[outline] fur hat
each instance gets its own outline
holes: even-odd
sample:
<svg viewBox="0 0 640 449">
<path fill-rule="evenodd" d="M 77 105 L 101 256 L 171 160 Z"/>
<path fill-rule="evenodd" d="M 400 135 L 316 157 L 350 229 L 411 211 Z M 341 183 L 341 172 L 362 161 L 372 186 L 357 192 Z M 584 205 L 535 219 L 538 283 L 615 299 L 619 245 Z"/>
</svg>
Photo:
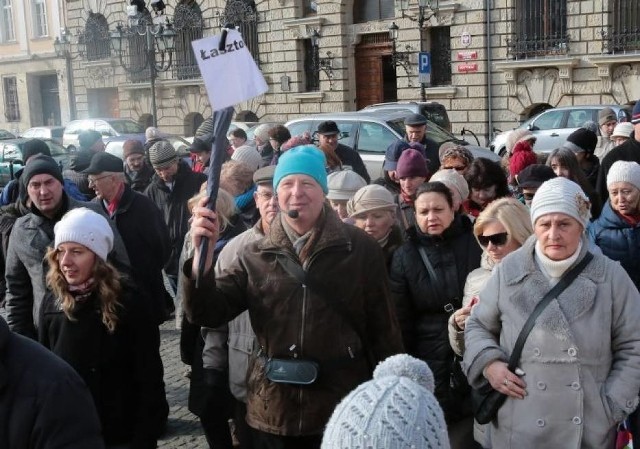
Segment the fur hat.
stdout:
<svg viewBox="0 0 640 449">
<path fill-rule="evenodd" d="M 397 206 L 394 201 L 393 195 L 385 188 L 379 185 L 373 184 L 371 185 L 367 185 L 358 190 L 347 204 L 347 211 L 350 217 L 354 217 L 371 211 L 384 210 L 395 211 Z"/>
<path fill-rule="evenodd" d="M 113 249 L 114 235 L 109 223 L 105 217 L 87 208 L 82 207 L 73 209 L 66 213 L 58 223 L 54 226 L 55 244 L 55 249 L 61 244 L 67 242 L 72 242 L 80 244 L 88 248 L 104 261 L 106 261 L 109 252 Z"/>
<path fill-rule="evenodd" d="M 260 154 L 255 147 L 248 145 L 242 145 L 234 150 L 231 159 L 246 164 L 252 171 L 256 171 L 260 166 L 262 162 L 262 158 Z"/>
<path fill-rule="evenodd" d="M 149 158 L 153 168 L 166 168 L 178 159 L 177 153 L 175 149 L 168 141 L 160 140 L 152 145 L 149 149 Z"/>
<path fill-rule="evenodd" d="M 129 139 L 124 142 L 123 147 L 123 159 L 126 160 L 129 156 L 133 154 L 137 154 L 144 155 L 145 153 L 143 144 L 139 140 L 133 139 Z"/>
<path fill-rule="evenodd" d="M 327 198 L 331 200 L 350 200 L 356 192 L 361 188 L 367 185 L 366 181 L 359 175 L 355 172 L 347 169 L 330 173 L 327 178 L 328 186 L 328 191 Z"/>
<path fill-rule="evenodd" d="M 537 191 L 532 201 L 530 210 L 532 223 L 535 227 L 536 220 L 544 215 L 555 213 L 562 213 L 574 218 L 586 229 L 589 222 L 591 204 L 588 198 L 578 184 L 564 177 L 556 177 L 543 183 Z"/>
<path fill-rule="evenodd" d="M 423 154 L 416 150 L 411 148 L 402 152 L 398 161 L 396 169 L 396 173 L 398 178 L 414 177 L 418 176 L 427 178 L 428 176 L 427 161 Z"/>
<path fill-rule="evenodd" d="M 463 176 L 454 169 L 440 169 L 428 180 L 431 182 L 441 182 L 446 185 L 449 189 L 457 191 L 463 201 L 467 199 L 470 193 L 467 181 Z"/>
<path fill-rule="evenodd" d="M 599 111 L 598 116 L 598 122 L 600 126 L 601 126 L 608 122 L 613 121 L 617 121 L 617 116 L 615 112 L 612 108 L 608 107 Z"/>
<path fill-rule="evenodd" d="M 615 161 L 612 165 L 608 172 L 606 182 L 607 180 L 607 187 L 616 182 L 626 182 L 631 184 L 640 190 L 640 166 L 637 162 L 619 161 Z"/>
<path fill-rule="evenodd" d="M 378 365 L 373 374 L 373 380 L 363 383 L 345 397 L 335 409 L 328 423 L 323 436 L 321 449 L 341 449 L 364 448 L 387 449 L 407 449 L 411 448 L 450 449 L 448 434 L 443 412 L 433 393 L 435 384 L 433 374 L 426 363 L 406 354 L 399 354 L 389 357 Z"/>
<path fill-rule="evenodd" d="M 593 132 L 584 128 L 578 128 L 567 137 L 567 141 L 562 146 L 576 153 L 585 152 L 592 155 L 597 144 L 597 135 Z"/>
<path fill-rule="evenodd" d="M 529 130 L 525 129 L 518 128 L 513 130 L 508 133 L 506 140 L 505 146 L 507 154 L 511 154 L 515 146 L 518 142 L 527 140 L 531 142 L 532 146 L 537 139 Z"/>
<path fill-rule="evenodd" d="M 612 138 L 617 137 L 623 137 L 630 138 L 630 137 L 634 130 L 634 125 L 629 122 L 619 122 L 615 127 L 613 132 L 610 137 Z"/>
<path fill-rule="evenodd" d="M 282 155 L 279 160 L 275 170 L 273 184 L 276 191 L 280 182 L 285 176 L 296 174 L 301 174 L 309 176 L 315 180 L 321 187 L 324 193 L 327 194 L 328 190 L 326 168 L 326 158 L 323 152 L 313 145 L 304 145 L 293 148 Z"/>
</svg>

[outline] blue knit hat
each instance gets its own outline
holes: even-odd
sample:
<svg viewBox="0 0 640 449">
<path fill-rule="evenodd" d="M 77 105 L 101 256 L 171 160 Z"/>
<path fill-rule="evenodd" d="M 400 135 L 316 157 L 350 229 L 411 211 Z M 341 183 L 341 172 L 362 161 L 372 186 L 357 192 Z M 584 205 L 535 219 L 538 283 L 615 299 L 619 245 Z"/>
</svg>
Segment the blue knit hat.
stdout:
<svg viewBox="0 0 640 449">
<path fill-rule="evenodd" d="M 297 174 L 301 174 L 309 176 L 315 180 L 321 187 L 324 193 L 327 194 L 328 190 L 326 168 L 326 159 L 324 153 L 316 147 L 312 145 L 302 145 L 287 151 L 280 157 L 274 173 L 273 184 L 274 190 L 276 190 L 281 180 L 288 175 Z"/>
</svg>

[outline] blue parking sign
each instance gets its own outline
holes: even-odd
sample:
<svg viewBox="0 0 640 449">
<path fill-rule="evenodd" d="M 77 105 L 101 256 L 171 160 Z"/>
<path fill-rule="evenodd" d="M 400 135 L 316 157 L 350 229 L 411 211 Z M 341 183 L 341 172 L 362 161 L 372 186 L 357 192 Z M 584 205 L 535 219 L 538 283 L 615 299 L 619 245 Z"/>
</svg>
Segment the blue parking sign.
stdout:
<svg viewBox="0 0 640 449">
<path fill-rule="evenodd" d="M 418 83 L 430 84 L 431 65 L 430 60 L 431 60 L 429 52 L 419 52 L 418 61 L 419 74 L 419 78 Z"/>
</svg>

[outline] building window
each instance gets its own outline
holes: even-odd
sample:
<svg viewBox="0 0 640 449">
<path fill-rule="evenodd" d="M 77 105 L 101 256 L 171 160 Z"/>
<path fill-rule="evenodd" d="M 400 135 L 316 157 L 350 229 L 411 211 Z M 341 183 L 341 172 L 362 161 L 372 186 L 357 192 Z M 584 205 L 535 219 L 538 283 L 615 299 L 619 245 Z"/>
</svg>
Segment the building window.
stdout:
<svg viewBox="0 0 640 449">
<path fill-rule="evenodd" d="M 196 2 L 188 3 L 183 1 L 177 5 L 174 14 L 174 28 L 177 34 L 175 44 L 175 61 L 173 65 L 173 69 L 174 77 L 178 79 L 192 79 L 200 77 L 200 73 L 196 58 L 193 52 L 191 42 L 203 38 L 203 33 L 204 25 L 201 8 Z"/>
<path fill-rule="evenodd" d="M 359 23 L 394 18 L 395 16 L 394 0 L 355 0 L 353 8 L 353 23 Z"/>
<path fill-rule="evenodd" d="M 317 14 L 317 1 L 315 0 L 303 0 L 303 14 L 305 17 L 318 15 Z"/>
<path fill-rule="evenodd" d="M 223 13 L 220 17 L 220 25 L 223 26 L 230 23 L 236 26 L 256 63 L 260 65 L 259 55 L 257 26 L 258 18 L 255 2 L 252 0 L 228 0 Z"/>
<path fill-rule="evenodd" d="M 605 50 L 610 53 L 622 52 L 640 50 L 640 3 L 636 0 L 610 0 L 611 15 L 610 20 L 611 26 L 609 31 L 604 33 L 605 45 Z"/>
<path fill-rule="evenodd" d="M 514 37 L 508 41 L 508 50 L 510 58 L 517 59 L 543 57 L 547 55 L 567 54 L 568 50 L 569 37 L 567 31 L 567 11 L 566 0 L 516 0 L 515 17 L 515 30 Z"/>
<path fill-rule="evenodd" d="M 32 4 L 33 8 L 33 21 L 34 37 L 43 37 L 48 36 L 48 30 L 47 17 L 46 4 L 45 0 L 33 0 Z"/>
<path fill-rule="evenodd" d="M 15 36 L 13 20 L 12 7 L 11 0 L 0 0 L 0 15 L 1 13 L 0 22 L 0 42 L 6 42 L 15 41 Z"/>
<path fill-rule="evenodd" d="M 5 117 L 7 121 L 20 121 L 20 115 L 18 98 L 17 83 L 16 77 L 4 77 L 3 80 L 4 107 L 5 111 Z"/>
<path fill-rule="evenodd" d="M 84 41 L 86 48 L 87 61 L 92 61 L 110 58 L 110 42 L 108 24 L 107 20 L 102 14 L 98 13 L 89 12 L 84 31 Z"/>
<path fill-rule="evenodd" d="M 431 56 L 431 86 L 446 86 L 451 85 L 452 74 L 451 67 L 451 46 L 450 27 L 435 27 L 429 28 L 430 32 Z"/>
<path fill-rule="evenodd" d="M 315 61 L 318 56 L 317 52 L 317 48 L 314 48 L 310 39 L 302 40 L 304 48 L 304 64 L 305 80 L 306 92 L 320 91 L 320 79 L 319 72 L 315 70 Z"/>
</svg>

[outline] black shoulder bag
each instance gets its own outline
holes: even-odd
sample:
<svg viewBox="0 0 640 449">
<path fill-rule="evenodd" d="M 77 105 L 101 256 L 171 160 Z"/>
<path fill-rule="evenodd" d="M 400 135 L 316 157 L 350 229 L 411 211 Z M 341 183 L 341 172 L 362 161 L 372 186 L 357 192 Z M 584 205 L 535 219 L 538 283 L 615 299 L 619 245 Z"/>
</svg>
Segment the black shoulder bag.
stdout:
<svg viewBox="0 0 640 449">
<path fill-rule="evenodd" d="M 592 254 L 587 252 L 581 262 L 565 274 L 560 280 L 543 298 L 536 306 L 524 325 L 517 339 L 512 353 L 509 359 L 508 366 L 509 371 L 515 372 L 521 356 L 524 344 L 529 334 L 533 328 L 538 317 L 551 301 L 559 296 L 576 278 L 593 258 Z M 503 404 L 508 396 L 496 390 L 489 384 L 479 389 L 472 389 L 472 405 L 475 419 L 480 424 L 486 424 L 492 421 L 495 417 L 499 409 Z"/>
</svg>

